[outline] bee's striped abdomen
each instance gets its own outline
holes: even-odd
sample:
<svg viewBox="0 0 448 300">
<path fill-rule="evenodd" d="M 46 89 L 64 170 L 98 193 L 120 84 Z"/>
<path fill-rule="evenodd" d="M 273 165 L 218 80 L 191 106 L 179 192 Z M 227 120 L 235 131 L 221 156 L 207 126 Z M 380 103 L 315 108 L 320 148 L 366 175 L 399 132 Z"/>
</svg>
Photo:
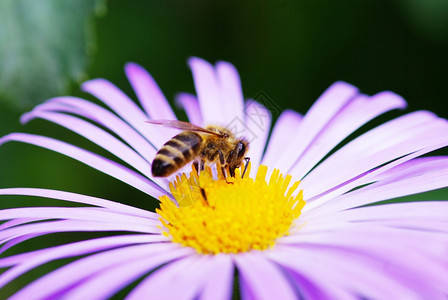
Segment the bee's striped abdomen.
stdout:
<svg viewBox="0 0 448 300">
<path fill-rule="evenodd" d="M 160 150 L 157 153 L 153 161 L 152 168 L 152 172 L 153 176 L 160 177 L 168 176 L 178 170 L 197 156 L 201 147 L 202 138 L 198 133 L 190 131 L 184 131 L 174 137 L 162 146 Z"/>
</svg>

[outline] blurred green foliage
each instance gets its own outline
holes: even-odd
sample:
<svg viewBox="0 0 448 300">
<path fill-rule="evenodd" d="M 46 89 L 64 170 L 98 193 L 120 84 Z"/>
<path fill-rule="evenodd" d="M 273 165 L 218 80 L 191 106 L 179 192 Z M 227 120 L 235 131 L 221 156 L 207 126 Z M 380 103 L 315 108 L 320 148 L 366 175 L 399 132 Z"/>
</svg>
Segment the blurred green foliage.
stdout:
<svg viewBox="0 0 448 300">
<path fill-rule="evenodd" d="M 408 15 L 409 24 L 412 29 L 428 38 L 432 39 L 436 42 L 439 41 L 445 44 L 448 36 L 448 0 L 398 0 L 402 10 Z"/>
<path fill-rule="evenodd" d="M 44 0 L 40 1 L 26 0 L 1 0 L 0 5 L 0 99 L 22 109 L 28 109 L 52 96 L 67 92 L 70 82 L 79 81 L 83 78 L 87 64 L 87 53 L 92 51 L 94 47 L 94 30 L 92 21 L 94 13 L 101 11 L 105 4 L 103 0 L 67 0 L 63 1 L 55 0 Z"/>
</svg>

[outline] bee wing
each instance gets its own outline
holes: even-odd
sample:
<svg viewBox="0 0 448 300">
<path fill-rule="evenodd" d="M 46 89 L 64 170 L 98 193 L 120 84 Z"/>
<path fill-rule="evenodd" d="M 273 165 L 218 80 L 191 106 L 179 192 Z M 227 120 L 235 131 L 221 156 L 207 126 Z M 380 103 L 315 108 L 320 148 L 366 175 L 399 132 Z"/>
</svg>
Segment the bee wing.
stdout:
<svg viewBox="0 0 448 300">
<path fill-rule="evenodd" d="M 223 136 L 222 134 L 212 131 L 206 129 L 196 125 L 187 122 L 176 120 L 147 120 L 149 121 L 144 121 L 151 124 L 161 125 L 165 127 L 175 128 L 183 130 L 202 132 L 219 136 Z"/>
</svg>

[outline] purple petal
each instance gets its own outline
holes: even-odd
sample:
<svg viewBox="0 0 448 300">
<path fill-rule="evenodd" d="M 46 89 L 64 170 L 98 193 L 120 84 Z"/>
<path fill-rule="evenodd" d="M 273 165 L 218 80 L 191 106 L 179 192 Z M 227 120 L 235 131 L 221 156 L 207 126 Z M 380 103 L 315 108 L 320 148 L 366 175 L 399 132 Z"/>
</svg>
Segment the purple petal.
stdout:
<svg viewBox="0 0 448 300">
<path fill-rule="evenodd" d="M 198 100 L 194 95 L 186 93 L 179 93 L 176 97 L 176 103 L 182 107 L 183 107 L 185 111 L 190 122 L 196 125 L 203 126 L 204 126 L 203 120 Z"/>
<path fill-rule="evenodd" d="M 278 157 L 279 153 L 282 153 L 283 149 L 291 142 L 291 131 L 297 131 L 303 117 L 303 116 L 291 110 L 285 110 L 279 117 L 272 131 L 272 133 L 268 143 L 266 151 L 263 157 L 262 164 L 269 166 L 273 165 L 273 163 Z"/>
<path fill-rule="evenodd" d="M 4 252 L 18 244 L 19 244 L 25 241 L 39 236 L 43 235 L 45 234 L 31 234 L 29 235 L 24 235 L 17 238 L 12 239 L 5 243 L 0 247 L 0 254 L 4 253 Z"/>
<path fill-rule="evenodd" d="M 447 262 L 446 254 L 448 242 L 448 236 L 443 232 L 411 230 L 404 228 L 396 228 L 388 227 L 373 223 L 350 223 L 346 222 L 345 225 L 336 222 L 332 228 L 323 224 L 314 224 L 306 229 L 303 226 L 301 234 L 290 235 L 279 240 L 277 244 L 312 245 L 327 247 L 341 247 L 348 248 L 362 252 L 377 259 L 386 260 L 393 258 L 395 264 L 408 272 L 414 272 L 416 276 L 422 276 L 432 282 L 439 284 L 448 288 L 446 272 Z M 427 269 L 419 271 L 418 266 L 426 265 Z M 406 266 L 410 261 L 414 262 L 412 266 Z M 433 277 L 440 277 L 440 280 L 435 278 L 431 279 Z M 401 250 L 403 254 L 398 254 Z M 394 255 L 401 256 L 398 258 Z"/>
<path fill-rule="evenodd" d="M 326 223 L 334 223 L 335 221 L 354 222 L 372 222 L 376 224 L 389 224 L 389 222 L 395 222 L 401 224 L 401 228 L 405 228 L 406 225 L 413 229 L 430 230 L 433 224 L 436 224 L 435 231 L 446 231 L 448 230 L 445 226 L 448 221 L 448 201 L 423 201 L 419 202 L 414 202 L 394 203 L 371 206 L 334 212 L 330 211 L 319 212 L 314 214 L 308 213 L 304 214 L 301 218 L 303 223 L 313 222 Z"/>
<path fill-rule="evenodd" d="M 416 159 L 404 163 L 381 174 L 382 180 L 336 198 L 329 200 L 324 199 L 319 199 L 311 203 L 305 211 L 312 210 L 323 204 L 327 204 L 318 211 L 322 212 L 327 211 L 341 210 L 364 205 L 390 199 L 424 192 L 441 188 L 448 186 L 448 157 L 434 157 L 432 158 Z"/>
<path fill-rule="evenodd" d="M 295 299 L 297 298 L 294 291 L 284 275 L 281 273 L 279 268 L 259 252 L 252 252 L 235 255 L 235 262 L 239 271 L 240 279 L 240 288 L 244 299 L 261 299 Z"/>
<path fill-rule="evenodd" d="M 218 80 L 218 84 L 220 93 L 223 111 L 221 112 L 224 119 L 224 124 L 229 124 L 235 119 L 244 120 L 244 102 L 240 78 L 238 72 L 235 67 L 231 63 L 221 61 L 216 64 L 216 75 Z"/>
<path fill-rule="evenodd" d="M 375 229 L 366 231 L 367 225 L 360 230 L 354 230 L 350 233 L 346 232 L 338 236 L 333 236 L 340 241 L 335 241 L 330 238 L 332 244 L 336 245 L 340 244 L 361 252 L 366 256 L 382 261 L 391 266 L 391 272 L 390 276 L 405 283 L 414 290 L 425 289 L 428 291 L 418 291 L 423 295 L 428 294 L 427 299 L 435 299 L 441 297 L 430 297 L 430 293 L 448 292 L 448 281 L 447 270 L 446 249 L 447 241 L 440 239 L 447 234 L 439 234 L 420 232 L 412 232 L 408 230 L 394 230 L 394 234 L 388 235 L 387 233 L 390 229 L 382 231 Z M 428 243 L 425 245 L 420 245 L 420 243 Z"/>
<path fill-rule="evenodd" d="M 339 212 L 337 215 L 345 220 L 356 221 L 354 220 L 363 221 L 373 221 L 377 222 L 383 220 L 409 220 L 409 222 L 413 222 L 426 219 L 448 222 L 448 201 L 423 201 L 419 202 L 391 203 L 390 204 L 362 207 Z"/>
<path fill-rule="evenodd" d="M 154 119 L 169 119 L 173 120 L 177 119 L 171 107 L 157 84 L 150 74 L 145 69 L 139 65 L 134 63 L 128 63 L 125 67 L 125 72 L 142 106 L 145 110 L 147 115 Z"/>
<path fill-rule="evenodd" d="M 111 231 L 120 231 L 142 233 L 153 233 L 161 230 L 156 227 L 132 224 L 123 224 L 89 221 L 64 220 L 60 221 L 51 221 L 28 224 L 4 230 L 0 232 L 0 242 L 2 243 L 21 236 L 25 236 L 31 234 L 47 234 L 61 232 L 76 232 Z M 167 238 L 160 236 L 162 240 L 167 240 Z"/>
<path fill-rule="evenodd" d="M 344 184 L 359 175 L 381 165 L 403 156 L 437 145 L 444 144 L 448 144 L 448 137 L 442 133 L 448 131 L 448 124 L 446 120 L 431 117 L 427 112 L 418 112 L 398 118 L 382 125 L 364 134 L 351 142 L 339 150 L 323 162 L 307 175 L 302 181 L 302 187 L 304 191 L 304 196 L 307 200 L 340 184 Z M 420 123 L 426 118 L 426 122 Z M 336 175 L 334 170 L 337 170 Z"/>
<path fill-rule="evenodd" d="M 219 254 L 213 258 L 214 267 L 210 271 L 208 275 L 201 295 L 200 295 L 199 299 L 204 300 L 213 300 L 218 298 L 224 300 L 231 299 L 233 290 L 234 268 L 233 262 L 229 255 Z"/>
<path fill-rule="evenodd" d="M 422 220 L 416 219 L 404 220 L 406 219 L 388 220 L 362 220 L 358 220 L 353 217 L 354 220 L 345 220 L 346 217 L 333 214 L 307 220 L 304 220 L 305 224 L 299 224 L 300 228 L 294 228 L 290 231 L 290 235 L 282 238 L 278 242 L 278 244 L 302 244 L 315 243 L 319 244 L 326 239 L 332 241 L 340 235 L 354 236 L 361 235 L 360 231 L 364 230 L 366 235 L 362 242 L 368 241 L 371 245 L 378 244 L 385 244 L 389 245 L 400 244 L 406 247 L 410 247 L 421 256 L 426 256 L 432 259 L 448 262 L 445 256 L 447 249 L 448 242 L 446 225 L 447 221 L 434 221 L 427 218 Z"/>
<path fill-rule="evenodd" d="M 318 281 L 314 282 L 302 274 L 301 274 L 296 271 L 289 270 L 283 267 L 283 273 L 289 276 L 291 283 L 295 285 L 295 289 L 302 297 L 299 299 L 325 299 L 329 298 L 329 294 L 333 293 L 326 293 L 321 287 L 319 282 L 325 279 L 321 277 Z M 340 296 L 338 299 L 342 299 Z"/>
<path fill-rule="evenodd" d="M 0 226 L 0 230 L 2 230 L 19 225 L 32 222 L 39 221 L 42 219 L 40 218 L 15 218 L 17 219 L 7 221 L 2 223 Z M 0 214 L 2 211 L 3 210 L 0 210 Z"/>
<path fill-rule="evenodd" d="M 199 293 L 207 278 L 207 276 L 214 265 L 214 256 L 204 256 L 192 255 L 181 260 L 176 261 L 156 271 L 144 280 L 128 295 L 127 299 L 143 299 L 149 296 L 154 299 L 194 299 Z M 176 283 L 176 287 L 173 289 L 173 283 Z M 219 300 L 221 295 L 216 295 Z"/>
<path fill-rule="evenodd" d="M 318 162 L 344 139 L 364 124 L 376 117 L 392 109 L 402 109 L 406 107 L 406 103 L 402 97 L 390 92 L 383 92 L 369 98 L 364 95 L 360 95 L 349 103 L 331 120 L 327 124 L 309 145 L 300 158 L 288 172 L 295 178 L 303 178 L 305 174 L 309 172 Z"/>
<path fill-rule="evenodd" d="M 278 157 L 277 161 L 275 161 L 272 167 L 280 169 L 283 173 L 289 169 L 292 162 L 297 160 L 313 140 L 326 125 L 347 103 L 351 101 L 356 94 L 358 90 L 353 86 L 343 82 L 336 82 L 325 91 L 313 105 L 304 117 L 301 125 L 295 133 L 291 137 L 291 141 Z"/>
<path fill-rule="evenodd" d="M 9 269 L 0 275 L 0 287 L 5 285 L 21 275 L 32 269 L 51 261 L 59 259 L 83 255 L 127 245 L 138 244 L 144 244 L 156 241 L 157 236 L 151 235 L 125 235 L 123 236 L 119 236 L 105 237 L 82 241 L 64 245 L 52 247 L 12 256 L 0 259 L 0 266 L 4 267 L 17 265 L 16 267 Z"/>
<path fill-rule="evenodd" d="M 35 107 L 33 112 L 40 111 L 50 111 L 63 112 L 78 115 L 97 123 L 110 130 L 117 135 L 137 152 L 149 163 L 152 161 L 156 154 L 156 150 L 153 145 L 149 143 L 146 139 L 133 128 L 116 115 L 105 109 L 93 103 L 80 98 L 70 97 L 58 97 L 50 99 L 46 102 Z M 159 185 L 167 189 L 169 181 L 165 178 L 156 177 L 155 179 L 151 174 L 151 179 Z M 20 120 L 24 123 L 29 121 L 35 116 L 32 114 L 24 114 Z"/>
<path fill-rule="evenodd" d="M 270 130 L 271 120 L 271 116 L 269 111 L 264 106 L 260 104 L 255 101 L 251 101 L 247 103 L 246 112 L 246 124 L 244 130 L 245 133 L 242 133 L 241 136 L 245 136 L 246 138 L 250 138 L 250 143 L 249 150 L 247 156 L 251 158 L 252 169 L 257 170 L 261 160 L 262 154 L 264 150 L 266 145 L 266 141 Z"/>
<path fill-rule="evenodd" d="M 48 189 L 28 188 L 10 188 L 6 189 L 0 189 L 0 195 L 17 195 L 41 197 L 71 202 L 75 203 L 86 204 L 107 208 L 118 212 L 122 214 L 127 214 L 156 220 L 160 217 L 155 213 L 141 209 L 116 202 L 90 196 L 62 191 L 52 190 Z"/>
<path fill-rule="evenodd" d="M 120 290 L 138 279 L 149 271 L 161 265 L 180 258 L 184 255 L 191 254 L 191 249 L 185 248 L 179 248 L 156 254 L 149 255 L 149 257 L 143 257 L 133 261 L 117 265 L 106 269 L 88 278 L 88 280 L 84 281 L 63 296 L 67 299 L 108 299 Z"/>
<path fill-rule="evenodd" d="M 328 294 L 333 296 L 334 290 L 342 289 L 356 297 L 363 296 L 367 298 L 378 299 L 413 299 L 420 295 L 435 296 L 436 298 L 428 297 L 431 299 L 438 299 L 442 295 L 424 281 L 417 288 L 410 284 L 411 275 L 406 279 L 406 274 L 400 275 L 394 264 L 388 264 L 384 261 L 370 257 L 351 249 L 315 247 L 309 245 L 302 247 L 279 247 L 269 256 L 285 268 L 308 277 L 312 280 L 320 285 Z"/>
<path fill-rule="evenodd" d="M 163 253 L 172 249 L 173 244 L 144 244 L 142 245 L 128 246 L 123 248 L 115 249 L 94 254 L 82 259 L 79 259 L 74 262 L 60 268 L 36 280 L 12 296 L 11 299 L 41 299 L 46 298 L 96 273 L 119 264 L 129 263 L 159 253 Z M 162 259 L 158 262 L 162 264 L 166 261 Z"/>
<path fill-rule="evenodd" d="M 192 71 L 195 86 L 203 118 L 206 125 L 212 124 L 223 125 L 227 125 L 225 122 L 225 118 L 222 112 L 225 111 L 225 105 L 221 98 L 218 80 L 213 66 L 204 60 L 196 57 L 193 57 L 189 59 L 188 63 Z"/>
<path fill-rule="evenodd" d="M 0 266 L 1 268 L 10 267 L 31 259 L 36 256 L 36 251 L 34 252 L 29 252 L 18 254 L 11 256 L 0 258 Z M 0 275 L 0 281 L 3 281 L 2 276 L 5 276 L 2 274 L 6 274 L 6 271 Z"/>
<path fill-rule="evenodd" d="M 406 162 L 379 174 L 372 178 L 372 180 L 377 181 L 382 184 L 389 183 L 398 180 L 417 177 L 428 172 L 433 172 L 442 171 L 448 169 L 448 156 L 433 156 L 431 157 L 427 157 L 417 158 Z"/>
<path fill-rule="evenodd" d="M 80 207 L 27 207 L 23 208 L 13 208 L 0 210 L 0 220 L 7 220 L 19 218 L 39 218 L 39 220 L 52 219 L 62 219 L 83 220 L 111 222 L 146 225 L 157 228 L 160 222 L 156 220 L 113 212 L 107 209 L 102 208 Z"/>
<path fill-rule="evenodd" d="M 372 169 L 360 174 L 353 178 L 336 186 L 313 197 L 308 200 L 308 205 L 304 207 L 303 212 L 307 211 L 316 206 L 329 200 L 339 196 L 358 187 L 363 185 L 372 183 L 372 179 L 380 174 L 423 155 L 444 147 L 447 146 L 447 142 L 440 143 L 434 143 L 433 145 L 411 153 L 393 161 L 376 168 Z"/>
<path fill-rule="evenodd" d="M 27 114 L 35 118 L 42 118 L 60 125 L 82 136 L 108 151 L 140 172 L 148 178 L 152 178 L 150 163 L 139 155 L 128 146 L 110 134 L 96 126 L 95 126 L 90 123 L 78 118 L 69 115 L 35 110 Z"/>
<path fill-rule="evenodd" d="M 160 128 L 160 126 L 151 126 L 145 122 L 149 119 L 135 103 L 130 98 L 114 85 L 106 80 L 102 79 L 95 79 L 83 83 L 82 88 L 84 91 L 88 92 L 96 97 L 108 106 L 128 123 L 132 126 L 158 149 L 170 138 L 174 135 L 172 129 L 166 128 Z"/>
<path fill-rule="evenodd" d="M 53 233 L 54 232 L 49 232 L 45 231 L 36 233 L 29 234 L 23 233 L 19 235 L 18 236 L 16 230 L 11 233 L 16 233 L 16 237 L 5 237 L 5 242 L 0 240 L 0 243 L 4 243 L 3 244 L 0 249 L 1 249 L 0 253 L 2 253 L 11 248 L 23 242 L 37 237 L 42 236 Z M 43 219 L 39 221 L 46 221 L 49 219 Z M 25 227 L 25 231 L 26 230 L 30 229 L 27 227 Z"/>
<path fill-rule="evenodd" d="M 427 244 L 414 245 L 414 250 L 419 249 L 423 250 L 428 253 L 432 253 L 439 256 L 446 245 L 441 244 L 437 245 L 437 241 L 441 242 L 447 240 L 448 236 L 442 230 L 436 231 L 411 229 L 402 227 L 397 228 L 393 227 L 383 226 L 381 222 L 371 221 L 359 221 L 353 222 L 344 220 L 344 217 L 339 218 L 337 214 L 328 215 L 308 220 L 307 224 L 299 227 L 295 227 L 291 229 L 290 235 L 282 237 L 279 243 L 312 242 L 316 241 L 320 243 L 322 238 L 332 241 L 335 236 L 344 235 L 348 235 L 354 233 L 353 235 L 359 234 L 363 229 L 367 233 L 371 233 L 371 235 L 365 237 L 364 242 L 376 238 L 383 243 L 388 243 L 391 241 L 408 245 L 415 244 L 415 239 L 419 239 Z"/>
<path fill-rule="evenodd" d="M 340 281 L 347 281 L 348 276 L 336 269 L 330 269 L 317 262 L 323 256 L 315 255 L 311 255 L 307 250 L 300 250 L 292 254 L 285 252 L 283 247 L 276 247 L 275 250 L 268 254 L 269 258 L 280 265 L 280 267 L 288 271 L 301 278 L 305 278 L 306 281 L 314 284 L 318 298 L 304 298 L 307 299 L 359 299 L 359 295 L 353 295 L 353 289 L 345 288 L 346 284 L 345 285 Z M 299 288 L 306 296 L 306 286 L 304 287 L 298 281 L 297 284 Z M 352 282 L 353 280 L 348 281 Z"/>
<path fill-rule="evenodd" d="M 117 116 L 104 108 L 89 101 L 83 99 L 72 97 L 56 97 L 58 98 L 53 98 L 42 104 L 35 107 L 34 110 L 39 110 L 62 112 L 66 112 L 78 115 L 93 121 L 110 130 L 117 135 L 139 153 L 150 163 L 155 156 L 157 150 L 141 135 L 127 123 Z M 30 114 L 26 114 L 20 119 L 26 123 L 30 120 L 26 117 Z"/>
<path fill-rule="evenodd" d="M 20 133 L 13 133 L 0 138 L 0 144 L 10 141 L 18 141 L 31 144 L 52 150 L 60 153 L 82 162 L 100 171 L 118 179 L 152 196 L 156 198 L 163 195 L 168 194 L 165 190 L 155 184 L 146 178 L 131 170 L 115 162 L 78 147 L 71 145 L 67 143 L 43 136 Z"/>
<path fill-rule="evenodd" d="M 59 97 L 50 99 L 46 102 L 35 107 L 33 111 L 51 111 L 68 113 L 78 115 L 91 121 L 97 123 L 113 132 L 134 149 L 148 161 L 152 161 L 156 153 L 156 149 L 140 134 L 132 127 L 122 119 L 108 110 L 94 103 L 83 99 L 72 97 Z M 29 113 L 22 116 L 21 121 L 25 123 L 29 121 Z"/>
</svg>

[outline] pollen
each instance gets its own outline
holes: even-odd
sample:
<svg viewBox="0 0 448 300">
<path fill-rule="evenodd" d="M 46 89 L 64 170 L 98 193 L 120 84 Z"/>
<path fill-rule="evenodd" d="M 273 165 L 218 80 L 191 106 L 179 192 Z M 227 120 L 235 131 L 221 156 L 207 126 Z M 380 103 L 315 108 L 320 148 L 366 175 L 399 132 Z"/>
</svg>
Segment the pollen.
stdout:
<svg viewBox="0 0 448 300">
<path fill-rule="evenodd" d="M 163 227 L 163 234 L 175 242 L 187 247 L 192 247 L 200 254 L 238 253 L 253 250 L 265 250 L 274 246 L 277 239 L 288 234 L 294 220 L 298 218 L 305 203 L 302 196 L 302 191 L 295 193 L 299 185 L 299 180 L 291 185 L 291 175 L 284 176 L 276 169 L 267 181 L 267 166 L 260 166 L 254 179 L 249 177 L 250 166 L 243 179 L 239 169 L 235 170 L 235 176 L 224 178 L 221 174 L 219 179 L 214 179 L 211 170 L 207 169 L 199 174 L 194 170 L 188 175 L 178 176 L 174 182 L 170 184 L 170 190 L 178 204 L 174 203 L 168 196 L 160 196 L 160 209 L 156 210 L 160 217 Z"/>
</svg>

